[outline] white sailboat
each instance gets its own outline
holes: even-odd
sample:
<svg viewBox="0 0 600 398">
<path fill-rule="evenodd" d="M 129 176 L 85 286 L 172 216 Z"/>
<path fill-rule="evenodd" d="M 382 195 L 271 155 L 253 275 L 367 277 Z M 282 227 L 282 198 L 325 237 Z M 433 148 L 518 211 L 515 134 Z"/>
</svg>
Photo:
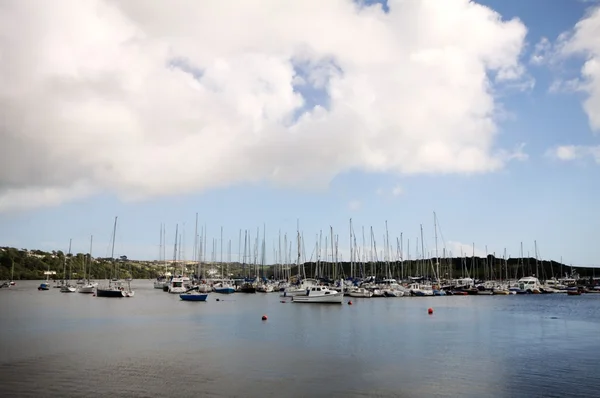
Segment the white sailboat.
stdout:
<svg viewBox="0 0 600 398">
<path fill-rule="evenodd" d="M 63 269 L 63 276 L 65 279 L 61 287 L 60 288 L 60 292 L 63 293 L 71 293 L 76 292 L 76 288 L 72 285 L 70 281 L 71 277 L 71 263 L 69 263 L 69 277 L 67 280 L 66 275 L 66 260 L 67 256 L 71 254 L 71 246 L 72 240 L 70 239 L 68 254 L 64 256 Z"/>
<path fill-rule="evenodd" d="M 163 224 L 161 224 L 160 235 L 159 260 L 160 261 L 164 261 L 165 271 L 163 275 L 159 275 L 154 282 L 153 285 L 154 288 L 163 290 L 168 287 L 171 274 L 168 271 L 168 266 L 166 258 L 166 230 Z"/>
<path fill-rule="evenodd" d="M 220 256 L 220 264 L 221 278 L 220 283 L 216 283 L 213 288 L 216 293 L 225 294 L 231 294 L 235 293 L 235 288 L 231 284 L 228 278 L 224 280 L 223 267 L 224 269 L 223 256 L 223 227 L 221 227 Z"/>
<path fill-rule="evenodd" d="M 83 284 L 79 286 L 78 291 L 79 293 L 92 294 L 94 293 L 98 283 L 94 282 L 90 280 L 92 260 L 92 255 L 93 235 L 90 238 L 90 245 L 89 258 L 87 262 L 87 267 L 84 266 L 84 273 Z M 86 278 L 87 275 L 87 280 Z"/>
<path fill-rule="evenodd" d="M 11 279 L 8 285 L 10 288 L 10 286 L 14 286 L 16 284 L 14 280 L 14 261 L 12 261 L 11 274 Z"/>
</svg>

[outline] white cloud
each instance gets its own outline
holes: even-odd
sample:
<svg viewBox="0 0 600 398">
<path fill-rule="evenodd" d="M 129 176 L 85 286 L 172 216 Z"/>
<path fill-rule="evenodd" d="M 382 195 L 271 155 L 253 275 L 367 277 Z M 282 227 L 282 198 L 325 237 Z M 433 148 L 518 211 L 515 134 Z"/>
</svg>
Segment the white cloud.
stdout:
<svg viewBox="0 0 600 398">
<path fill-rule="evenodd" d="M 54 206 L 59 205 L 65 202 L 86 197 L 97 192 L 94 188 L 84 182 L 75 182 L 73 185 L 64 187 L 25 187 L 17 189 L 8 188 L 4 190 L 0 198 L 0 212 L 33 208 Z"/>
<path fill-rule="evenodd" d="M 128 200 L 195 191 L 242 182 L 266 181 L 295 187 L 324 186 L 338 173 L 352 169 L 402 173 L 486 173 L 501 168 L 512 156 L 495 145 L 497 102 L 493 93 L 497 82 L 518 81 L 525 73 L 519 60 L 527 30 L 519 20 L 503 21 L 495 11 L 467 0 L 389 1 L 390 14 L 383 13 L 379 7 L 360 7 L 348 0 L 288 0 L 283 8 L 280 0 L 209 1 L 81 0 L 32 1 L 6 0 L 0 10 L 0 209 L 57 204 L 97 192 L 113 192 Z M 329 96 L 313 107 L 301 91 L 308 86 Z"/>
<path fill-rule="evenodd" d="M 600 131 L 600 6 L 589 10 L 586 16 L 577 23 L 572 31 L 561 35 L 559 38 L 558 46 L 562 55 L 567 56 L 578 54 L 583 54 L 586 59 L 580 71 L 581 75 L 580 81 L 577 83 L 578 88 L 586 92 L 588 96 L 584 103 L 584 109 L 589 119 L 590 126 L 593 130 Z"/>
<path fill-rule="evenodd" d="M 548 91 L 551 93 L 571 93 L 584 90 L 585 89 L 582 84 L 579 78 L 567 79 L 563 79 L 559 78 L 554 80 L 550 86 Z"/>
<path fill-rule="evenodd" d="M 478 248 L 477 246 L 473 247 L 473 243 L 469 244 L 464 243 L 456 241 L 446 241 L 446 252 L 452 254 L 452 257 L 463 257 L 461 256 L 471 257 L 473 254 L 477 257 L 485 257 L 486 253 L 485 249 Z"/>
<path fill-rule="evenodd" d="M 534 49 L 530 58 L 530 63 L 537 65 L 541 65 L 547 62 L 550 57 L 551 59 L 553 52 L 553 48 L 552 44 L 546 37 L 542 37 L 539 42 L 535 45 Z"/>
<path fill-rule="evenodd" d="M 395 197 L 400 196 L 404 194 L 404 190 L 402 186 L 400 185 L 396 185 L 390 189 L 378 188 L 375 193 L 379 196 L 386 197 Z"/>
<path fill-rule="evenodd" d="M 570 161 L 587 157 L 592 157 L 596 163 L 600 164 L 600 145 L 596 146 L 570 145 L 566 145 L 562 146 L 558 146 L 550 149 L 546 152 L 546 155 L 563 161 Z"/>
<path fill-rule="evenodd" d="M 355 211 L 359 210 L 362 206 L 362 202 L 358 200 L 353 200 L 348 203 L 348 209 L 354 211 Z"/>
<path fill-rule="evenodd" d="M 403 188 L 401 186 L 397 185 L 392 190 L 392 195 L 395 196 L 399 196 L 403 194 Z"/>
</svg>

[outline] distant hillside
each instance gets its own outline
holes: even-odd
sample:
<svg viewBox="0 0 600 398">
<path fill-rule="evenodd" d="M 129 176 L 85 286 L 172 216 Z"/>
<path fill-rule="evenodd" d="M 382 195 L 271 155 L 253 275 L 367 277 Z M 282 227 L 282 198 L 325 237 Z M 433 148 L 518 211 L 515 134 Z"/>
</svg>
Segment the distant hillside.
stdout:
<svg viewBox="0 0 600 398">
<path fill-rule="evenodd" d="M 525 275 L 537 274 L 540 279 L 564 277 L 566 273 L 572 273 L 569 266 L 553 261 L 538 261 L 534 258 L 512 258 L 505 261 L 492 255 L 486 257 L 440 259 L 439 271 L 442 277 L 459 277 L 466 275 L 479 279 L 498 278 L 506 278 L 508 272 L 508 278 L 519 278 Z M 14 280 L 44 279 L 46 270 L 55 271 L 54 279 L 64 278 L 63 269 L 65 263 L 68 277 L 70 269 L 73 280 L 83 276 L 84 264 L 88 264 L 90 255 L 81 253 L 66 255 L 61 251 L 46 252 L 39 250 L 31 250 L 8 247 L 0 247 L 0 280 L 10 279 L 14 263 Z M 419 260 L 370 263 L 354 263 L 355 274 L 384 276 L 389 272 L 395 278 L 410 276 L 431 276 L 433 268 L 438 269 L 435 259 L 426 259 L 425 261 Z M 153 278 L 164 272 L 164 263 L 156 261 L 140 261 L 128 259 L 125 255 L 116 260 L 120 273 L 120 277 Z M 92 278 L 105 279 L 111 277 L 111 258 L 93 258 L 91 269 Z M 595 268 L 578 267 L 573 269 L 582 278 L 600 276 L 600 268 L 597 276 Z M 235 277 L 244 276 L 241 264 L 234 263 L 227 266 L 230 275 Z M 269 278 L 280 273 L 277 266 L 265 266 L 258 272 Z M 316 269 L 316 262 L 304 263 L 305 274 L 310 277 L 314 276 Z M 345 276 L 350 276 L 352 265 L 348 262 L 338 263 L 337 275 L 342 268 Z M 333 268 L 331 263 L 321 262 L 321 268 L 326 275 L 333 276 Z M 187 272 L 192 273 L 196 270 L 196 263 L 186 262 Z M 295 276 L 299 273 L 296 266 L 292 264 L 290 273 Z M 220 273 L 219 264 L 209 265 Z M 246 266 L 246 270 L 254 270 L 254 266 Z"/>
<path fill-rule="evenodd" d="M 81 253 L 66 255 L 61 251 L 46 252 L 39 250 L 18 249 L 10 247 L 0 247 L 0 280 L 10 279 L 14 264 L 14 280 L 45 279 L 45 271 L 55 271 L 54 279 L 62 279 L 64 275 L 63 270 L 66 264 L 67 277 L 71 271 L 72 279 L 77 279 L 83 276 L 84 264 L 89 264 L 89 255 Z M 151 262 L 141 262 L 128 260 L 125 256 L 116 260 L 121 271 L 120 277 L 146 278 L 153 277 L 157 270 Z M 94 258 L 91 267 L 91 274 L 93 278 L 101 279 L 110 278 L 111 263 L 110 259 L 100 258 Z"/>
</svg>

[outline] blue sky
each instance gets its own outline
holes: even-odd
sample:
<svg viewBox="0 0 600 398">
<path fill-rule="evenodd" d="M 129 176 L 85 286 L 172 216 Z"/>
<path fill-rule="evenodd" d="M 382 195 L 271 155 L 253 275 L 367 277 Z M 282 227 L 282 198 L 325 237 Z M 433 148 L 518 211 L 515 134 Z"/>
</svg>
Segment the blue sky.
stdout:
<svg viewBox="0 0 600 398">
<path fill-rule="evenodd" d="M 131 177 L 113 184 L 104 178 L 90 179 L 97 189 L 63 200 L 50 200 L 21 207 L 7 207 L 0 215 L 0 245 L 49 250 L 66 250 L 71 237 L 74 252 L 87 252 L 90 235 L 94 235 L 96 256 L 107 256 L 114 217 L 118 215 L 117 254 L 142 259 L 157 259 L 160 223 L 167 225 L 167 256 L 171 257 L 175 224 L 184 225 L 186 256 L 191 258 L 195 213 L 199 214 L 200 225 L 207 225 L 208 248 L 223 226 L 226 243 L 231 238 L 233 251 L 237 252 L 239 230 L 249 229 L 254 236 L 257 228 L 266 225 L 267 257 L 271 260 L 279 231 L 295 239 L 297 220 L 304 236 L 306 253 L 310 257 L 318 232 L 328 235 L 330 226 L 339 237 L 339 250 L 347 257 L 350 217 L 360 245 L 362 225 L 366 232 L 373 226 L 378 248 L 382 246 L 386 220 L 391 241 L 400 236 L 410 240 L 412 258 L 422 223 L 428 252 L 434 250 L 433 211 L 438 215 L 440 252 L 445 246 L 456 257 L 474 243 L 478 253 L 489 252 L 501 256 L 504 249 L 512 256 L 518 256 L 521 241 L 526 252 L 533 256 L 535 240 L 541 257 L 575 265 L 600 265 L 599 252 L 594 240 L 599 227 L 600 165 L 589 156 L 560 159 L 550 153 L 558 146 L 595 146 L 600 144 L 583 104 L 589 94 L 582 91 L 550 89 L 553 83 L 579 77 L 587 55 L 565 57 L 553 62 L 531 63 L 530 59 L 541 39 L 548 38 L 552 52 L 559 48 L 559 34 L 571 31 L 577 22 L 586 17 L 595 3 L 571 0 L 490 0 L 478 2 L 502 14 L 504 21 L 518 17 L 528 30 L 519 59 L 524 71 L 517 81 L 494 84 L 494 99 L 502 111 L 495 114 L 496 128 L 492 148 L 509 151 L 520 146 L 526 155 L 506 162 L 500 167 L 484 172 L 438 171 L 426 172 L 378 171 L 367 162 L 363 168 L 350 162 L 345 167 L 317 170 L 313 185 L 291 179 L 289 184 L 266 178 L 248 178 L 234 167 L 221 177 L 227 181 L 195 186 L 194 180 L 203 180 L 203 175 L 190 175 L 190 184 L 172 186 L 166 183 L 157 192 L 123 182 L 138 179 L 136 165 L 131 165 Z M 298 84 L 295 89 L 305 100 L 303 107 L 295 109 L 295 118 L 318 104 L 328 107 L 331 87 Z M 206 139 L 196 148 L 188 148 L 180 156 L 217 157 L 221 147 Z M 272 167 L 283 167 L 320 150 L 299 145 L 297 151 L 286 152 Z M 7 165 L 11 171 L 34 167 L 31 162 Z M 7 177 L 0 184 L 10 188 L 17 185 Z M 88 163 L 73 161 L 79 170 L 87 170 Z M 72 178 L 69 173 L 52 176 L 58 180 Z M 30 177 L 24 177 L 18 189 L 25 189 Z M 59 172 L 39 168 L 38 174 Z M 160 163 L 162 152 L 156 152 L 155 162 Z M 233 156 L 220 161 L 236 162 L 237 157 Z M 213 168 L 203 172 L 221 175 Z M 33 151 L 23 156 L 42 156 Z M 153 173 L 138 178 L 153 179 Z M 351 73 L 342 66 L 340 74 Z M 335 145 L 334 141 L 325 141 L 323 145 Z M 187 175 L 183 168 L 174 172 Z M 337 72 L 332 72 L 328 79 L 334 79 Z M 100 172 L 95 170 L 88 173 L 98 176 Z M 203 67 L 193 69 L 200 75 Z M 32 190 L 27 195 L 41 195 Z M 69 192 L 79 189 L 66 186 Z"/>
</svg>

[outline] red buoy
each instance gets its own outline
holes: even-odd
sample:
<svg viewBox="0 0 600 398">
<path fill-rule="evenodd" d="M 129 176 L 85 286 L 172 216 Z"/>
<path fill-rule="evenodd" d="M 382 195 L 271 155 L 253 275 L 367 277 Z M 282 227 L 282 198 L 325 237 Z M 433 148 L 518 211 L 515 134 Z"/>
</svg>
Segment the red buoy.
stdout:
<svg viewBox="0 0 600 398">
<path fill-rule="evenodd" d="M 263 321 L 266 321 L 268 319 L 267 315 L 263 315 L 262 318 Z"/>
<path fill-rule="evenodd" d="M 348 300 L 348 305 L 352 305 L 353 304 L 351 300 L 349 302 Z"/>
<path fill-rule="evenodd" d="M 279 301 L 282 303 L 286 303 L 286 301 L 284 300 Z"/>
<path fill-rule="evenodd" d="M 428 308 L 428 313 L 429 315 L 433 314 L 434 310 L 433 312 L 433 308 Z"/>
</svg>

